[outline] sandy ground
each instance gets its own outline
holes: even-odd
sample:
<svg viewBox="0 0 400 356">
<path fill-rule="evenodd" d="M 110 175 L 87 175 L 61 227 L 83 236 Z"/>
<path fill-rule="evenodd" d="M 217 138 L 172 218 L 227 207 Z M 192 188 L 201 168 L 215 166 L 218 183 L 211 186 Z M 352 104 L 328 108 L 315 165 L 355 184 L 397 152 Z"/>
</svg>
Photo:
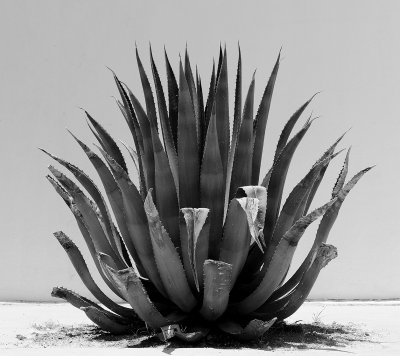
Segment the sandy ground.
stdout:
<svg viewBox="0 0 400 356">
<path fill-rule="evenodd" d="M 400 355 L 400 301 L 382 301 L 378 302 L 306 302 L 298 312 L 287 320 L 292 323 L 297 322 L 305 325 L 301 335 L 288 338 L 274 336 L 270 343 L 266 334 L 266 342 L 245 347 L 241 345 L 233 345 L 217 348 L 194 347 L 189 349 L 176 344 L 147 343 L 145 334 L 129 338 L 113 337 L 98 330 L 86 317 L 83 313 L 67 304 L 59 303 L 50 304 L 22 303 L 0 303 L 0 352 L 1 356 L 18 355 L 52 355 L 56 352 L 57 356 L 91 355 L 102 356 L 117 353 L 124 355 L 161 355 L 165 354 L 186 355 L 190 352 L 191 356 L 202 355 L 265 355 L 266 350 L 274 352 L 274 356 L 287 355 L 342 355 L 348 353 L 359 355 Z M 137 348 L 148 344 L 154 347 Z M 142 344 L 137 344 L 142 340 Z"/>
</svg>

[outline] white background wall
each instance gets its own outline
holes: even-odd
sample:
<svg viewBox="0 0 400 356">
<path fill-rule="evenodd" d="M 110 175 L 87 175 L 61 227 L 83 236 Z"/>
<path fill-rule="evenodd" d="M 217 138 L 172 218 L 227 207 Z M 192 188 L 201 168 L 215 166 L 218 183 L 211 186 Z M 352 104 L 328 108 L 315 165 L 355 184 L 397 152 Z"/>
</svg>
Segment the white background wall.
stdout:
<svg viewBox="0 0 400 356">
<path fill-rule="evenodd" d="M 128 130 L 112 98 L 117 92 L 106 65 L 112 67 L 135 92 L 141 92 L 134 54 L 135 40 L 148 70 L 148 42 L 152 44 L 156 60 L 164 79 L 163 49 L 164 43 L 176 70 L 179 53 L 183 54 L 186 42 L 193 62 L 197 63 L 207 89 L 213 57 L 217 57 L 220 42 L 227 45 L 231 90 L 232 94 L 238 40 L 242 48 L 244 88 L 248 86 L 252 72 L 257 68 L 255 97 L 259 100 L 279 50 L 283 45 L 283 58 L 271 109 L 262 167 L 265 172 L 269 166 L 281 128 L 292 113 L 315 92 L 322 90 L 303 119 L 312 111 L 322 119 L 317 120 L 295 155 L 288 182 L 290 188 L 303 176 L 322 151 L 344 131 L 352 127 L 340 147 L 353 146 L 350 169 L 350 175 L 369 165 L 377 165 L 350 194 L 331 233 L 329 242 L 339 247 L 339 257 L 323 270 L 310 297 L 317 298 L 400 298 L 399 240 L 398 231 L 399 168 L 400 28 L 399 1 L 150 1 L 2 1 L 0 6 L 0 113 L 1 191 L 0 300 L 51 300 L 50 291 L 53 286 L 65 286 L 88 296 L 63 250 L 52 236 L 52 232 L 62 229 L 87 253 L 72 215 L 44 178 L 51 160 L 36 149 L 42 147 L 75 163 L 97 179 L 89 162 L 66 131 L 66 126 L 88 143 L 94 143 L 79 106 L 86 108 L 117 138 L 130 142 Z M 332 162 L 314 206 L 327 201 L 343 157 Z M 311 229 L 300 246 L 294 266 L 304 257 L 314 237 Z"/>
</svg>

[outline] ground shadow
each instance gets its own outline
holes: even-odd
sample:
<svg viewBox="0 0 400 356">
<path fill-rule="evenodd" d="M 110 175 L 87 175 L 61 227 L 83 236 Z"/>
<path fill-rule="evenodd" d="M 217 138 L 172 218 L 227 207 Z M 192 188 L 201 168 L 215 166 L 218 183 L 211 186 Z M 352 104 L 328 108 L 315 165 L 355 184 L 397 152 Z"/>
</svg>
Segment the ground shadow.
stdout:
<svg viewBox="0 0 400 356">
<path fill-rule="evenodd" d="M 267 350 L 281 349 L 322 350 L 335 350 L 345 352 L 346 347 L 354 343 L 367 342 L 373 342 L 370 334 L 353 324 L 342 325 L 337 323 L 327 324 L 317 322 L 309 324 L 299 322 L 292 324 L 280 323 L 275 325 L 262 337 L 251 342 L 241 342 L 231 336 L 216 330 L 211 331 L 203 340 L 193 344 L 189 344 L 172 338 L 168 343 L 163 342 L 154 334 L 149 335 L 150 331 L 143 327 L 137 328 L 135 334 L 123 335 L 112 335 L 92 325 L 84 325 L 68 326 L 57 324 L 33 325 L 31 335 L 17 336 L 15 346 L 20 347 L 118 347 L 123 348 L 162 347 L 166 354 L 172 353 L 174 349 L 185 347 L 231 349 L 249 348 Z"/>
<path fill-rule="evenodd" d="M 303 349 L 334 350 L 346 352 L 343 348 L 355 342 L 371 342 L 370 334 L 353 325 L 340 325 L 335 323 L 329 325 L 321 323 L 305 324 L 300 323 L 290 324 L 281 323 L 272 328 L 260 339 L 249 342 L 242 342 L 228 335 L 218 331 L 213 331 L 204 339 L 195 344 L 188 344 L 178 340 L 172 340 L 166 345 L 155 336 L 150 337 L 141 341 L 140 343 L 129 345 L 126 347 L 151 347 L 165 345 L 164 352 L 171 353 L 175 348 L 188 347 L 203 348 L 208 347 L 224 349 L 230 349 L 249 348 L 266 350 L 281 349 Z"/>
</svg>

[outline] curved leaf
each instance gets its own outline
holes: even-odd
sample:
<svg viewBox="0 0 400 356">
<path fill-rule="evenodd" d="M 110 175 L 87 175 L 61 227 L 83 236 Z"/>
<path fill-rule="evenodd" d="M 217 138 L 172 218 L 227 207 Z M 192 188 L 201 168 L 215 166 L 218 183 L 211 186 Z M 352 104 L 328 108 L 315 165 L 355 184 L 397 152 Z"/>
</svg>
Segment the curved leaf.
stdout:
<svg viewBox="0 0 400 356">
<path fill-rule="evenodd" d="M 77 142 L 83 150 L 91 162 L 97 172 L 102 183 L 109 201 L 123 239 L 124 244 L 135 262 L 140 274 L 146 278 L 146 273 L 142 265 L 132 240 L 131 240 L 129 231 L 127 226 L 121 190 L 119 188 L 113 176 L 105 164 L 96 153 L 95 153 L 74 135 L 70 132 L 72 136 Z M 98 259 L 93 256 L 96 262 Z"/>
<path fill-rule="evenodd" d="M 105 152 L 101 150 L 102 153 L 109 164 L 122 194 L 122 198 L 129 235 L 137 252 L 139 258 L 149 278 L 154 284 L 159 292 L 163 295 L 165 295 L 165 291 L 156 267 L 153 252 L 147 220 L 143 205 L 143 202 L 135 186 L 130 180 L 125 171 Z"/>
<path fill-rule="evenodd" d="M 349 182 L 346 189 L 339 192 L 333 205 L 327 211 L 324 215 L 319 225 L 313 245 L 307 256 L 301 265 L 289 280 L 273 293 L 270 299 L 272 300 L 280 298 L 292 290 L 299 282 L 301 278 L 312 262 L 315 257 L 315 254 L 320 245 L 326 243 L 328 237 L 331 229 L 337 217 L 343 202 L 347 195 L 359 180 L 371 167 L 369 167 L 355 175 Z M 345 161 L 344 168 L 348 163 L 348 156 L 347 154 Z M 340 174 L 344 171 L 348 170 L 345 168 Z"/>
<path fill-rule="evenodd" d="M 129 99 L 127 92 L 122 83 L 118 78 L 114 72 L 112 71 L 114 79 L 123 102 L 123 106 L 117 99 L 116 101 L 127 123 L 132 135 L 136 149 L 138 153 L 138 159 L 140 182 L 140 190 L 142 195 L 144 195 L 147 187 L 146 186 L 145 177 L 144 175 L 142 158 L 143 154 L 143 146 L 142 133 L 134 110 L 131 102 Z"/>
<path fill-rule="evenodd" d="M 88 119 L 93 126 L 96 131 L 98 135 L 97 138 L 100 139 L 100 142 L 105 151 L 118 162 L 118 163 L 127 173 L 127 167 L 124 159 L 120 150 L 115 142 L 105 129 L 86 111 L 85 112 Z"/>
<path fill-rule="evenodd" d="M 61 231 L 53 233 L 68 255 L 75 269 L 80 277 L 82 281 L 92 294 L 97 299 L 108 308 L 114 312 L 120 315 L 128 318 L 136 315 L 132 310 L 124 307 L 117 304 L 105 295 L 100 289 L 94 281 L 90 273 L 82 255 L 77 247 L 70 238 Z"/>
<path fill-rule="evenodd" d="M 304 208 L 304 212 L 302 213 L 306 214 L 307 213 L 312 202 L 318 189 L 321 182 L 328 167 L 329 163 L 321 170 L 319 175 L 314 183 L 312 188 L 308 196 L 306 204 Z M 318 164 L 319 160 L 323 160 L 332 155 L 338 144 L 342 139 L 346 133 L 346 132 L 340 136 L 324 153 L 320 159 L 314 164 Z M 341 152 L 340 150 L 338 153 Z"/>
<path fill-rule="evenodd" d="M 344 163 L 336 182 L 332 191 L 332 197 L 334 197 L 338 196 L 341 189 L 343 188 L 348 171 L 349 157 L 351 149 L 351 147 L 350 147 L 347 152 Z"/>
<path fill-rule="evenodd" d="M 69 170 L 83 186 L 93 199 L 99 209 L 102 219 L 100 222 L 102 224 L 107 236 L 109 242 L 114 251 L 122 256 L 123 254 L 120 238 L 114 226 L 109 212 L 107 206 L 101 193 L 89 176 L 77 167 L 70 163 L 51 154 L 43 149 L 39 149 L 48 155 Z M 129 259 L 125 261 L 129 262 Z"/>
<path fill-rule="evenodd" d="M 255 312 L 255 314 L 263 318 L 268 318 L 272 316 L 276 317 L 280 320 L 283 320 L 293 314 L 302 305 L 309 294 L 322 268 L 326 266 L 331 260 L 337 257 L 337 248 L 331 245 L 322 244 L 318 249 L 314 260 L 308 269 L 302 276 L 298 284 L 289 294 L 275 302 L 267 304 Z"/>
<path fill-rule="evenodd" d="M 284 127 L 284 128 L 281 133 L 280 137 L 278 141 L 277 147 L 275 152 L 274 161 L 275 162 L 277 161 L 288 140 L 291 133 L 295 125 L 302 114 L 311 102 L 313 99 L 318 93 L 316 93 L 307 101 L 293 114 Z"/>
<path fill-rule="evenodd" d="M 62 299 L 68 302 L 75 307 L 79 309 L 82 307 L 92 306 L 100 309 L 105 311 L 104 309 L 97 304 L 86 298 L 74 292 L 63 287 L 54 287 L 51 293 L 52 298 L 53 297 Z"/>
<path fill-rule="evenodd" d="M 270 241 L 280 208 L 282 195 L 285 182 L 290 163 L 296 149 L 312 123 L 307 121 L 303 128 L 291 139 L 282 151 L 273 168 L 267 191 L 268 193 L 268 197 L 265 222 L 264 233 L 267 245 Z"/>
<path fill-rule="evenodd" d="M 304 206 L 309 192 L 322 169 L 328 165 L 333 156 L 332 155 L 314 165 L 306 175 L 293 189 L 286 200 L 280 213 L 269 245 L 269 251 L 273 251 L 281 239 L 282 237 L 295 222 L 296 214 L 299 209 L 301 210 L 302 203 L 304 208 Z"/>
<path fill-rule="evenodd" d="M 304 275 L 299 284 L 298 287 L 295 288 L 293 293 L 288 300 L 288 304 L 281 310 L 276 314 L 278 319 L 282 320 L 293 314 L 303 303 L 309 294 L 322 268 L 326 266 L 331 260 L 337 257 L 337 248 L 331 245 L 327 245 L 323 244 L 318 250 L 314 262 Z"/>
<path fill-rule="evenodd" d="M 263 230 L 266 246 L 269 246 L 280 208 L 282 195 L 285 182 L 290 163 L 295 151 L 311 124 L 311 122 L 307 121 L 303 128 L 288 142 L 278 159 L 273 165 L 268 185 L 267 192 L 268 197 L 265 218 L 264 228 Z M 245 273 L 250 275 L 256 273 L 260 268 L 263 262 L 263 255 L 259 249 L 253 247 L 249 253 L 249 257 L 244 268 Z"/>
<path fill-rule="evenodd" d="M 147 115 L 139 101 L 128 87 L 127 90 L 137 116 L 141 130 L 141 135 L 143 142 L 143 155 L 144 171 L 147 190 L 146 191 L 146 195 L 148 190 L 155 187 L 155 168 L 153 146 L 150 125 Z"/>
<path fill-rule="evenodd" d="M 120 290 L 124 295 L 131 306 L 136 313 L 146 324 L 152 328 L 157 328 L 171 323 L 172 322 L 162 315 L 151 301 L 139 277 L 132 268 L 117 271 L 108 266 L 106 266 L 111 276 L 113 276 L 115 282 L 118 286 Z"/>
<path fill-rule="evenodd" d="M 144 112 L 139 102 L 134 95 L 130 92 L 130 96 L 138 115 L 139 121 L 146 129 L 146 145 L 148 153 L 145 160 L 149 159 L 149 176 L 154 175 L 154 188 L 157 205 L 163 222 L 173 241 L 175 246 L 179 246 L 179 225 L 178 216 L 179 212 L 177 192 L 176 188 L 178 183 L 177 171 L 171 166 L 166 153 L 164 150 L 154 123 L 150 119 L 150 128 L 145 119 Z M 148 129 L 150 129 L 152 148 L 149 145 Z M 153 154 L 154 166 L 152 166 L 151 159 L 151 150 Z M 151 188 L 152 186 L 147 185 Z"/>
<path fill-rule="evenodd" d="M 162 224 L 157 210 L 152 199 L 150 190 L 144 203 L 144 206 L 149 226 L 151 241 L 153 248 L 155 259 L 160 276 L 168 296 L 179 308 L 185 312 L 191 311 L 196 305 L 196 300 L 191 291 L 182 265 L 178 254 L 167 232 Z"/>
<path fill-rule="evenodd" d="M 254 123 L 254 134 L 255 138 L 254 145 L 254 150 L 252 158 L 252 162 L 251 185 L 258 185 L 259 181 L 259 177 L 264 143 L 265 133 L 274 87 L 278 72 L 280 61 L 280 51 L 279 54 L 266 87 L 259 107 L 257 113 Z"/>
<path fill-rule="evenodd" d="M 73 198 L 76 205 L 81 214 L 86 227 L 87 228 L 97 252 L 103 252 L 111 256 L 120 268 L 126 267 L 126 263 L 112 248 L 107 238 L 100 221 L 101 217 L 98 213 L 97 208 L 93 202 L 88 199 L 76 184 L 59 171 L 52 166 L 48 166 L 49 169 L 56 178 Z"/>
<path fill-rule="evenodd" d="M 133 324 L 139 321 L 137 317 L 131 318 L 127 319 L 113 313 L 102 308 L 102 307 L 88 299 L 72 291 L 62 287 L 54 287 L 51 293 L 52 297 L 60 298 L 64 300 L 72 305 L 77 308 L 83 310 L 82 308 L 89 307 L 96 309 L 121 327 L 122 325 L 129 326 L 131 330 L 134 326 Z"/>
<path fill-rule="evenodd" d="M 95 248 L 94 244 L 88 230 L 84 222 L 83 216 L 77 207 L 72 197 L 63 189 L 61 185 L 54 180 L 50 175 L 45 176 L 52 185 L 56 191 L 63 199 L 73 214 L 87 246 L 97 269 L 99 273 L 110 289 L 118 296 L 123 299 L 122 295 L 119 292 L 115 287 L 108 279 L 104 273 L 98 261 L 97 256 L 97 252 Z"/>
<path fill-rule="evenodd" d="M 267 258 L 263 267 L 264 275 L 262 281 L 254 291 L 240 302 L 232 305 L 231 309 L 241 314 L 247 314 L 252 312 L 261 306 L 271 295 L 278 286 L 287 270 L 288 267 L 291 261 L 299 240 L 308 226 L 319 217 L 325 213 L 328 208 L 334 204 L 335 199 L 310 213 L 306 216 L 298 220 L 284 235 L 271 258 Z"/>
</svg>

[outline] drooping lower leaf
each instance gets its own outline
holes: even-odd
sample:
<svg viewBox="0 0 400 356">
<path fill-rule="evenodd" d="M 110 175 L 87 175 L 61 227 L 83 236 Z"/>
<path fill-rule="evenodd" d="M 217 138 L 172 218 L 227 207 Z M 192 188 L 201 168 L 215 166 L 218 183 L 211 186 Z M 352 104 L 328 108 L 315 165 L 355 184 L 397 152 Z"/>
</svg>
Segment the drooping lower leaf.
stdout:
<svg viewBox="0 0 400 356">
<path fill-rule="evenodd" d="M 76 184 L 59 171 L 52 166 L 49 166 L 49 169 L 55 177 L 62 185 L 72 197 L 78 209 L 82 215 L 82 218 L 93 242 L 95 248 L 97 252 L 103 252 L 111 256 L 120 268 L 124 268 L 126 264 L 122 257 L 113 250 L 108 240 L 105 232 L 100 221 L 101 217 L 97 211 L 97 207 L 93 202 L 89 200 Z"/>
<path fill-rule="evenodd" d="M 97 285 L 93 279 L 90 273 L 82 255 L 77 247 L 69 237 L 60 231 L 53 234 L 57 239 L 68 255 L 75 269 L 80 277 L 82 281 L 92 294 L 97 299 L 103 304 L 111 310 L 116 313 L 127 318 L 136 316 L 132 310 L 119 305 L 106 296 Z"/>
<path fill-rule="evenodd" d="M 61 298 L 75 307 L 84 311 L 84 308 L 92 308 L 97 310 L 99 315 L 101 313 L 103 319 L 99 323 L 92 319 L 91 320 L 101 327 L 105 323 L 104 316 L 109 320 L 115 323 L 115 328 L 107 330 L 113 333 L 117 332 L 122 329 L 124 334 L 133 330 L 134 323 L 136 323 L 139 321 L 137 316 L 127 319 L 122 317 L 102 308 L 101 306 L 82 296 L 72 291 L 62 287 L 54 287 L 51 294 L 52 297 Z M 113 323 L 109 323 L 110 328 Z"/>
<path fill-rule="evenodd" d="M 122 247 L 120 239 L 118 234 L 114 227 L 111 217 L 104 199 L 101 193 L 97 187 L 87 174 L 77 167 L 70 163 L 51 154 L 43 149 L 40 149 L 45 153 L 51 157 L 70 171 L 77 179 L 91 196 L 98 207 L 102 218 L 99 222 L 103 224 L 103 228 L 105 231 L 109 242 L 114 251 L 122 256 Z"/>
<path fill-rule="evenodd" d="M 97 252 L 92 239 L 86 226 L 83 217 L 81 213 L 77 207 L 72 197 L 69 193 L 64 190 L 60 184 L 55 181 L 50 175 L 45 176 L 55 189 L 57 193 L 61 196 L 73 214 L 78 225 L 78 227 L 82 235 L 89 250 L 91 256 L 99 273 L 108 286 L 118 297 L 123 298 L 122 296 L 112 283 L 108 280 L 101 267 L 97 258 Z"/>
</svg>

